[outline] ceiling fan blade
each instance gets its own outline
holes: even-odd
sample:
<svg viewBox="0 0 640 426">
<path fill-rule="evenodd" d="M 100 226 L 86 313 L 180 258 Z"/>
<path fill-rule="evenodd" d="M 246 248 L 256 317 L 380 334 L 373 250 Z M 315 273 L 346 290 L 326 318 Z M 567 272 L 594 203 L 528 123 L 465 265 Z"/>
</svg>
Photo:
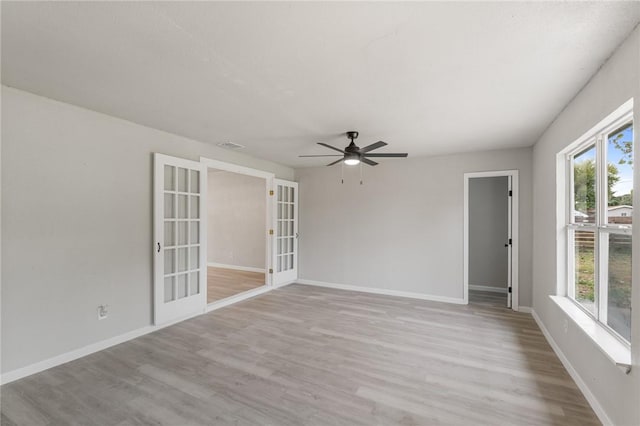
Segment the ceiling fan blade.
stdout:
<svg viewBox="0 0 640 426">
<path fill-rule="evenodd" d="M 408 155 L 408 153 L 375 153 L 371 154 L 363 154 L 367 157 L 407 157 Z"/>
<path fill-rule="evenodd" d="M 338 154 L 334 155 L 301 155 L 298 157 L 343 157 L 343 155 L 339 155 Z"/>
<path fill-rule="evenodd" d="M 318 144 L 323 146 L 334 150 L 340 152 L 344 154 L 345 152 L 343 150 L 332 146 L 321 142 L 318 143 Z"/>
<path fill-rule="evenodd" d="M 359 152 L 361 153 L 365 153 L 382 147 L 387 145 L 388 144 L 382 141 L 378 141 L 378 142 L 372 144 L 360 149 Z"/>
<path fill-rule="evenodd" d="M 362 157 L 361 156 L 360 161 L 371 166 L 374 166 L 378 164 L 377 162 L 370 160 L 364 157 Z"/>
<path fill-rule="evenodd" d="M 340 159 L 335 161 L 329 164 L 327 164 L 327 166 L 331 166 L 343 161 L 343 158 Z"/>
</svg>

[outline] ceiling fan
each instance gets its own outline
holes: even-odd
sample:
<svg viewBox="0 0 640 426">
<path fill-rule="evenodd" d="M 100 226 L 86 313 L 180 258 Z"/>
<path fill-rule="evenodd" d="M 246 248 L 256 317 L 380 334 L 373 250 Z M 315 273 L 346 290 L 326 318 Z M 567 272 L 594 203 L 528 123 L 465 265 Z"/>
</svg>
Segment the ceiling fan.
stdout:
<svg viewBox="0 0 640 426">
<path fill-rule="evenodd" d="M 327 165 L 328 167 L 336 164 L 342 162 L 346 165 L 356 165 L 362 162 L 362 163 L 375 167 L 378 163 L 369 159 L 372 157 L 377 158 L 389 157 L 388 158 L 394 157 L 399 158 L 407 157 L 409 153 L 371 153 L 369 152 L 387 145 L 384 141 L 379 141 L 363 148 L 356 147 L 354 140 L 358 138 L 359 133 L 356 131 L 349 131 L 345 134 L 351 141 L 349 145 L 343 149 L 340 149 L 324 143 L 320 142 L 318 144 L 342 153 L 342 155 L 302 155 L 298 157 L 343 157 Z"/>
</svg>

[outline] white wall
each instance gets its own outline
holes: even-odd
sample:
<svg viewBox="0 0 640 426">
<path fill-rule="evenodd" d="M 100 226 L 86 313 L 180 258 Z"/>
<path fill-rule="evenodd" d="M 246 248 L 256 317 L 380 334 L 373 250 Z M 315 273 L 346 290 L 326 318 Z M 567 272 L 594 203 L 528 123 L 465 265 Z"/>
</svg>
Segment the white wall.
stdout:
<svg viewBox="0 0 640 426">
<path fill-rule="evenodd" d="M 285 180 L 293 177 L 293 169 L 223 149 L 3 86 L 2 91 L 2 340 L 2 371 L 6 372 L 151 324 L 152 316 L 152 153 L 156 152 L 196 160 L 203 156 L 272 172 Z M 109 319 L 97 321 L 96 306 L 109 304 Z"/>
<path fill-rule="evenodd" d="M 557 118 L 541 137 L 534 147 L 534 251 L 533 255 L 534 309 L 556 342 L 612 421 L 620 425 L 640 425 L 640 377 L 640 262 L 633 261 L 634 288 L 632 293 L 634 310 L 632 316 L 632 349 L 633 369 L 630 375 L 626 375 L 611 363 L 577 327 L 568 319 L 569 327 L 567 332 L 563 332 L 563 323 L 568 317 L 547 296 L 556 294 L 557 288 L 564 288 L 567 283 L 557 277 L 557 257 L 563 253 L 557 253 L 556 240 L 563 232 L 563 228 L 556 223 L 556 154 L 629 99 L 635 97 L 635 137 L 638 142 L 638 124 L 640 120 L 640 31 L 637 27 L 632 34 Z M 633 244 L 634 260 L 640 252 L 640 241 L 636 227 Z M 640 188 L 640 174 L 636 170 L 634 186 Z M 640 224 L 640 211 L 635 211 L 633 221 Z M 638 164 L 637 148 L 635 163 Z"/>
<path fill-rule="evenodd" d="M 208 220 L 207 227 L 208 239 L 207 250 L 208 262 L 237 266 L 265 269 L 266 265 L 266 180 L 261 178 L 241 174 L 210 169 L 208 175 Z"/>
<path fill-rule="evenodd" d="M 302 279 L 390 290 L 419 293 L 425 295 L 457 299 L 463 299 L 463 242 L 464 172 L 471 172 L 510 169 L 520 169 L 520 305 L 531 306 L 531 250 L 532 232 L 531 203 L 532 197 L 531 148 L 518 149 L 468 153 L 448 156 L 382 160 L 380 165 L 374 167 L 364 166 L 365 185 L 359 185 L 358 167 L 345 168 L 345 185 L 340 185 L 340 166 L 296 169 L 296 176 L 300 190 L 300 275 Z"/>
<path fill-rule="evenodd" d="M 506 290 L 508 282 L 508 250 L 505 246 L 508 240 L 508 176 L 492 177 L 472 178 L 469 182 L 469 285 L 501 288 Z"/>
</svg>

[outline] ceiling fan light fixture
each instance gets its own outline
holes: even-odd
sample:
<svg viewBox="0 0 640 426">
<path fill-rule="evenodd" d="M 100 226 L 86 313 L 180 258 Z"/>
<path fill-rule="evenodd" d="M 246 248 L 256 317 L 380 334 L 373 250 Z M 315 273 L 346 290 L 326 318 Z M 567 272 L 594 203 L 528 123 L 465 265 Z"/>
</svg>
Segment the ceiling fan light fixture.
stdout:
<svg viewBox="0 0 640 426">
<path fill-rule="evenodd" d="M 356 165 L 360 163 L 360 159 L 359 159 L 358 155 L 346 155 L 343 163 L 349 166 Z"/>
</svg>

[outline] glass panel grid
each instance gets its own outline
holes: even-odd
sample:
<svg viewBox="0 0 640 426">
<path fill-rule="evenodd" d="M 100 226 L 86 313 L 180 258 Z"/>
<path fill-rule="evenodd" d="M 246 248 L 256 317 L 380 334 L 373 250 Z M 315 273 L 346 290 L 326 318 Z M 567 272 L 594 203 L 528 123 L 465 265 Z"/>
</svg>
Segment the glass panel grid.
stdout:
<svg viewBox="0 0 640 426">
<path fill-rule="evenodd" d="M 570 266 L 569 295 L 596 319 L 610 329 L 620 338 L 628 343 L 631 335 L 631 276 L 632 261 L 631 244 L 633 177 L 633 126 L 630 120 L 615 127 L 613 131 L 597 135 L 593 144 L 570 156 L 572 184 L 570 190 L 570 223 L 567 227 L 571 261 Z"/>
<path fill-rule="evenodd" d="M 163 255 L 164 265 L 164 302 L 169 303 L 190 296 L 200 294 L 201 290 L 199 275 L 201 273 L 200 262 L 200 171 L 165 164 L 164 169 L 163 195 L 164 199 L 164 251 Z"/>
</svg>

